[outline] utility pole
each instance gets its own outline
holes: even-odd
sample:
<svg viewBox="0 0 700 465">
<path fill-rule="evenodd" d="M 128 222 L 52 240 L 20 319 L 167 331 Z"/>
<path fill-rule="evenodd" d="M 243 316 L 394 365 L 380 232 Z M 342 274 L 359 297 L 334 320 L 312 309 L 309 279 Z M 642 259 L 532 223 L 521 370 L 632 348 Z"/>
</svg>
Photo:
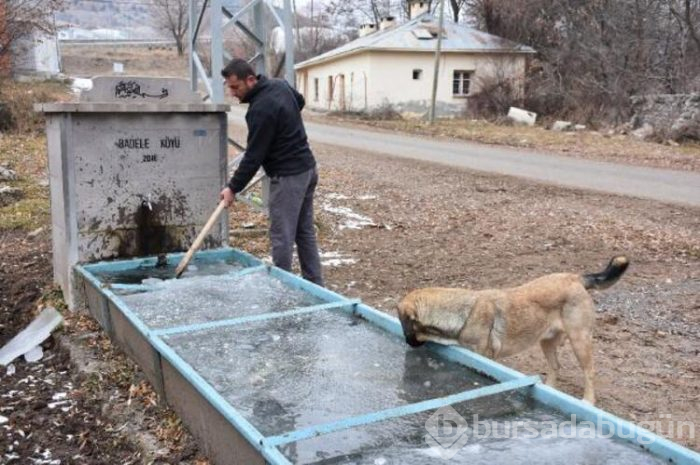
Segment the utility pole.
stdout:
<svg viewBox="0 0 700 465">
<path fill-rule="evenodd" d="M 443 33 L 444 17 L 444 10 L 445 0 L 440 0 L 439 24 L 438 29 L 438 36 L 435 56 L 435 60 L 433 82 L 430 115 L 429 122 L 434 124 L 436 108 L 436 98 L 438 85 L 439 65 L 441 54 L 442 37 Z"/>
<path fill-rule="evenodd" d="M 294 18 L 291 0 L 284 0 L 284 15 L 283 20 L 286 26 L 284 29 L 285 41 L 285 78 L 290 85 L 296 88 L 296 82 L 294 66 L 294 60 L 295 48 L 293 29 Z"/>
</svg>

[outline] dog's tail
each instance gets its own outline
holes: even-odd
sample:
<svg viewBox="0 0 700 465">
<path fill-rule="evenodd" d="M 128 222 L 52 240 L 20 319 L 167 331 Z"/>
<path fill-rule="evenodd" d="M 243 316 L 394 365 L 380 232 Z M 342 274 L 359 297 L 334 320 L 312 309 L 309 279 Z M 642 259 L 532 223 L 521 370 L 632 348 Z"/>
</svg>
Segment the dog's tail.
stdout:
<svg viewBox="0 0 700 465">
<path fill-rule="evenodd" d="M 599 273 L 586 274 L 582 276 L 584 287 L 587 289 L 605 289 L 615 284 L 624 273 L 630 264 L 629 260 L 624 256 L 614 256 L 611 260 L 605 270 Z"/>
</svg>

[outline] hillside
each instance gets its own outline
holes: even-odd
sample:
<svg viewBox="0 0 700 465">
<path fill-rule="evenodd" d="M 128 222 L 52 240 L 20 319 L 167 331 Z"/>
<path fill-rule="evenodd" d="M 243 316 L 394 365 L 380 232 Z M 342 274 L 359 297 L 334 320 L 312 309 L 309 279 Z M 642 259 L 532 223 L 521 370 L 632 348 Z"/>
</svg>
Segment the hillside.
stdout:
<svg viewBox="0 0 700 465">
<path fill-rule="evenodd" d="M 159 37 L 163 34 L 157 30 L 153 16 L 151 2 L 147 0 L 66 0 L 66 7 L 63 11 L 56 14 L 56 19 L 59 24 L 69 27 L 84 29 L 109 29 L 121 31 L 124 37 L 133 38 L 148 38 Z"/>
</svg>

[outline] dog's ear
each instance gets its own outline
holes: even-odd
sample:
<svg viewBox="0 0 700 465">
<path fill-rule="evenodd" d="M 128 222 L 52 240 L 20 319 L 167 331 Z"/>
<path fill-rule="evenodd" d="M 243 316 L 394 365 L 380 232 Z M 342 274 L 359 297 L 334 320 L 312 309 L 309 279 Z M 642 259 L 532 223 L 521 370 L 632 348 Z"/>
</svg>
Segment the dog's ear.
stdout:
<svg viewBox="0 0 700 465">
<path fill-rule="evenodd" d="M 410 294 L 400 301 L 397 307 L 399 318 L 414 321 L 416 318 L 416 310 L 415 299 L 412 298 Z"/>
</svg>

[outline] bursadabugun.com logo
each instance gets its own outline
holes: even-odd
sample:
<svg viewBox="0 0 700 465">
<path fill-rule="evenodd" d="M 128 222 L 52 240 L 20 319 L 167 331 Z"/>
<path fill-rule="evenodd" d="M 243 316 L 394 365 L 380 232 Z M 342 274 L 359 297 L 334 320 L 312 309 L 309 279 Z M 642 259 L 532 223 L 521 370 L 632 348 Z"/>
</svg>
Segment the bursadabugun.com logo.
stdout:
<svg viewBox="0 0 700 465">
<path fill-rule="evenodd" d="M 633 440 L 642 445 L 648 445 L 654 441 L 653 437 L 636 434 L 634 430 L 623 427 L 600 416 L 594 422 L 578 419 L 575 414 L 564 420 L 560 419 L 520 420 L 507 421 L 483 420 L 475 413 L 469 422 L 451 406 L 445 406 L 434 412 L 425 423 L 427 433 L 424 437 L 426 443 L 436 455 L 447 460 L 452 458 L 471 441 L 490 438 L 495 439 L 573 438 L 588 439 L 599 438 L 606 439 L 614 437 Z M 661 415 L 662 420 L 637 422 L 639 426 L 652 432 L 663 432 L 665 437 L 673 439 L 688 438 L 695 439 L 695 424 L 689 421 L 673 421 L 670 415 Z"/>
<path fill-rule="evenodd" d="M 426 443 L 443 459 L 449 459 L 454 457 L 470 440 L 469 427 L 467 421 L 452 407 L 448 405 L 439 409 L 432 415 L 428 419 L 424 425 L 428 433 L 425 437 Z"/>
</svg>

